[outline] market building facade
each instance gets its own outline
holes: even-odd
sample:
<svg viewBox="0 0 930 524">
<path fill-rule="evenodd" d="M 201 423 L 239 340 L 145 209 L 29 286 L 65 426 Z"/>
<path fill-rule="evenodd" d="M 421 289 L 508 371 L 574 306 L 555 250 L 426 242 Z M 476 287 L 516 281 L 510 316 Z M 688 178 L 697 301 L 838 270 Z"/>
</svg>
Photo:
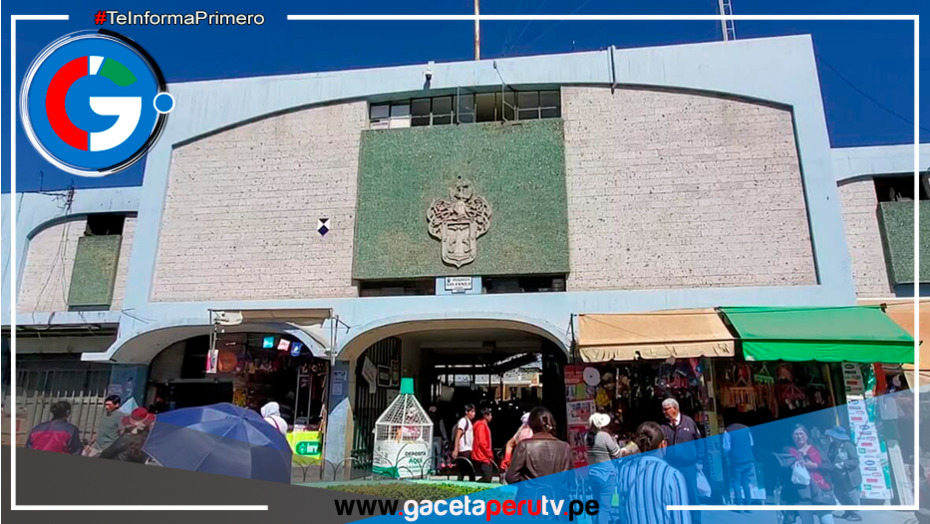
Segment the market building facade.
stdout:
<svg viewBox="0 0 930 524">
<path fill-rule="evenodd" d="M 913 146 L 831 149 L 811 39 L 804 36 L 379 69 L 171 84 L 178 106 L 147 159 L 142 187 L 3 195 L 3 221 L 8 228 L 11 205 L 17 209 L 16 294 L 4 287 L 4 338 L 16 318 L 17 402 L 27 403 L 31 421 L 42 414 L 41 399 L 70 394 L 91 413 L 107 391 L 173 407 L 228 401 L 254 406 L 271 399 L 287 404 L 289 421 L 319 433 L 325 459 L 350 471 L 370 464 L 373 423 L 399 390 L 400 377 L 413 377 L 420 400 L 454 406 L 476 399 L 553 405 L 566 426 L 583 419 L 587 409 L 618 409 L 620 376 L 685 376 L 665 393 L 692 399 L 687 411 L 705 412 L 709 430 L 716 428 L 715 408 L 708 408 L 707 384 L 723 381 L 724 369 L 752 359 L 738 320 L 744 308 L 842 309 L 879 303 L 895 306 L 851 310 L 891 344 L 913 344 L 887 311 L 914 312 L 894 298 L 930 294 L 929 252 L 915 282 L 913 262 L 913 199 L 927 205 L 927 187 L 913 194 Z M 843 404 L 841 355 L 828 355 L 798 374 L 823 386 L 794 404 Z M 566 399 L 566 386 L 585 382 L 584 366 L 601 369 L 591 398 Z M 772 365 L 749 370 L 766 378 L 788 356 L 754 356 Z M 634 325 L 647 330 L 640 338 L 617 335 Z M 4 277 L 9 279 L 10 244 L 3 243 Z M 875 355 L 893 366 L 912 359 Z M 598 397 L 600 381 L 614 398 Z"/>
</svg>

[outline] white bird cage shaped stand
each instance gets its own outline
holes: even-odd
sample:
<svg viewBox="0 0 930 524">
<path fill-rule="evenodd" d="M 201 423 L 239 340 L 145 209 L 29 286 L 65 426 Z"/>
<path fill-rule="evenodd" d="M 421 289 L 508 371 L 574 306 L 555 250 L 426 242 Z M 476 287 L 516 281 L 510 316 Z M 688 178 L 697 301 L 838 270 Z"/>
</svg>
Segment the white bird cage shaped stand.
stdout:
<svg viewBox="0 0 930 524">
<path fill-rule="evenodd" d="M 402 378 L 400 393 L 376 421 L 374 433 L 374 448 L 372 472 L 377 475 L 398 478 L 426 477 L 430 473 L 432 461 L 432 444 L 433 425 L 428 415 L 413 395 L 413 378 Z"/>
</svg>

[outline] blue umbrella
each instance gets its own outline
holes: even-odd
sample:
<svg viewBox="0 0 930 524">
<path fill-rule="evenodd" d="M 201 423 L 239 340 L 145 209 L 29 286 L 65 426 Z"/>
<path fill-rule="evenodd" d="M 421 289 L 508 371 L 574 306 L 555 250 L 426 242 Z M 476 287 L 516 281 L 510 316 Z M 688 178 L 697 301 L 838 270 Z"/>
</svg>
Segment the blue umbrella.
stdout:
<svg viewBox="0 0 930 524">
<path fill-rule="evenodd" d="M 159 414 L 143 448 L 146 453 L 163 466 L 180 469 L 262 480 L 290 483 L 292 451 L 284 435 L 253 411 L 227 403 L 181 409 Z"/>
</svg>

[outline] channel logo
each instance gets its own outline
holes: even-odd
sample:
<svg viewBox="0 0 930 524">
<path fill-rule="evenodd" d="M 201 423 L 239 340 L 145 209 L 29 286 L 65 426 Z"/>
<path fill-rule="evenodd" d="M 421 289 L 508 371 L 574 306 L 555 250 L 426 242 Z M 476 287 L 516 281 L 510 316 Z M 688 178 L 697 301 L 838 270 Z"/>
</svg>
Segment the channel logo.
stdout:
<svg viewBox="0 0 930 524">
<path fill-rule="evenodd" d="M 156 141 L 174 104 L 174 100 L 168 92 L 160 70 L 148 54 L 132 40 L 111 31 L 72 33 L 52 43 L 41 52 L 27 70 L 21 91 L 20 106 L 22 124 L 31 143 L 51 164 L 74 175 L 98 177 L 112 174 L 125 169 L 140 159 Z"/>
</svg>

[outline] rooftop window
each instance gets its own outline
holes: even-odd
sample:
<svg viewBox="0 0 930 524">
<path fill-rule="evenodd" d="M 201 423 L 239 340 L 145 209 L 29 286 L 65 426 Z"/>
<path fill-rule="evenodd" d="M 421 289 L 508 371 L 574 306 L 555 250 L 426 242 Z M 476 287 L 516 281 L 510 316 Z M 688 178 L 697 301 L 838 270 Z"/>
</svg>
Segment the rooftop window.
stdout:
<svg viewBox="0 0 930 524">
<path fill-rule="evenodd" d="M 386 103 L 370 104 L 370 117 L 371 129 L 399 128 L 483 122 L 530 120 L 545 118 L 557 118 L 561 116 L 561 98 L 559 90 L 537 91 L 520 91 L 509 90 L 502 92 L 469 93 L 423 98 L 407 99 Z"/>
</svg>

